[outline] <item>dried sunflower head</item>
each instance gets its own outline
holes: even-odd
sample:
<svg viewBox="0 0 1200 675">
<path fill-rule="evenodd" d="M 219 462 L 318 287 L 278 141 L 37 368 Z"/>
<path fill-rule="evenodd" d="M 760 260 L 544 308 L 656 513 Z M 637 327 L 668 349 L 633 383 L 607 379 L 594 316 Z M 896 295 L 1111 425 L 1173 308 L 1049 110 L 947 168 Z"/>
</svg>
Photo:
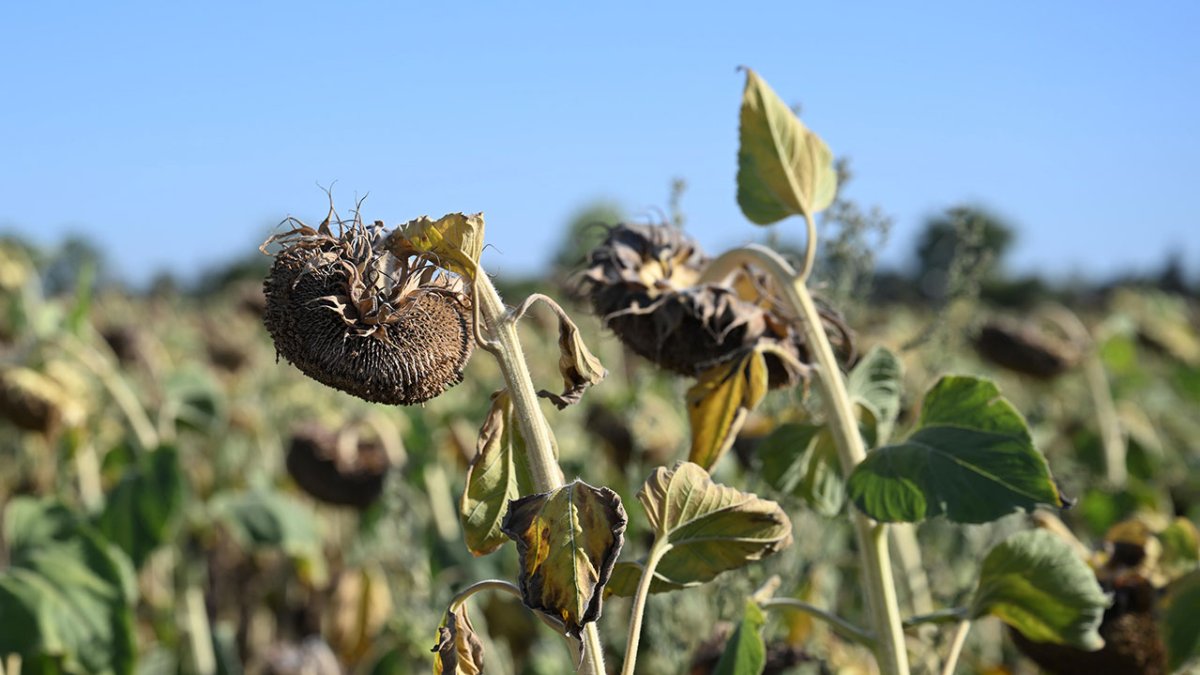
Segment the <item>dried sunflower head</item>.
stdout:
<svg viewBox="0 0 1200 675">
<path fill-rule="evenodd" d="M 792 318 L 787 315 L 766 289 L 765 279 L 746 271 L 734 284 L 698 283 L 709 260 L 695 242 L 678 229 L 667 225 L 622 224 L 612 228 L 604 242 L 591 252 L 581 285 L 595 311 L 631 350 L 667 369 L 690 377 L 745 354 L 750 350 L 764 347 L 770 387 L 792 386 L 807 378 L 808 349 Z M 823 306 L 821 312 L 834 344 L 849 361 L 853 353 L 852 335 L 835 311 Z"/>
<path fill-rule="evenodd" d="M 290 438 L 286 462 L 288 473 L 304 491 L 316 499 L 326 503 L 364 509 L 376 501 L 382 493 L 387 472 L 391 464 L 383 444 L 360 437 L 349 428 L 337 433 L 315 424 L 309 424 L 297 429 Z"/>
<path fill-rule="evenodd" d="M 72 388 L 70 379 L 65 382 L 53 372 L 43 372 L 20 366 L 0 366 L 0 419 L 7 420 L 20 429 L 52 436 L 64 426 L 72 426 L 80 423 L 85 414 L 82 398 L 77 391 L 79 384 Z M 63 372 L 61 365 L 53 362 L 46 370 Z"/>
<path fill-rule="evenodd" d="M 1079 346 L 1050 333 L 1033 323 L 1016 321 L 1003 318 L 995 318 L 988 321 L 982 326 L 973 341 L 977 353 L 986 360 L 1004 368 L 1040 379 L 1047 380 L 1055 378 L 1070 370 L 1080 361 L 1082 354 Z"/>
<path fill-rule="evenodd" d="M 419 254 L 398 257 L 384 248 L 382 223 L 367 227 L 357 217 L 350 224 L 338 220 L 336 236 L 330 226 L 332 215 L 316 229 L 290 219 L 293 229 L 267 239 L 262 248 L 277 241 L 283 243 L 263 287 L 267 305 L 262 316 L 279 354 L 317 381 L 372 402 L 407 405 L 424 402 L 459 382 L 473 346 L 471 301 L 462 278 L 437 266 L 430 258 Z"/>
</svg>

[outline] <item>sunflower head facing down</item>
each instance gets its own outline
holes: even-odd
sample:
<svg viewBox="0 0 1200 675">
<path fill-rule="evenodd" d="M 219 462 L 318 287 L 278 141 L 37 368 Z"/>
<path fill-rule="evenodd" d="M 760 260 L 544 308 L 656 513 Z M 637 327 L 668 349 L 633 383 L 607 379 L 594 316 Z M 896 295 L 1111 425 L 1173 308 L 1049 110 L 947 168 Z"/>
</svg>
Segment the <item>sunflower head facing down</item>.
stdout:
<svg viewBox="0 0 1200 675">
<path fill-rule="evenodd" d="M 764 277 L 745 270 L 727 283 L 703 283 L 701 278 L 709 260 L 694 241 L 678 229 L 667 225 L 624 224 L 613 227 L 604 241 L 590 253 L 581 286 L 596 312 L 630 350 L 673 372 L 693 377 L 757 348 L 764 351 L 771 389 L 807 382 L 809 352 L 793 318 L 787 315 L 769 290 Z M 833 344 L 849 362 L 853 357 L 852 335 L 835 311 L 823 306 L 821 312 Z"/>
<path fill-rule="evenodd" d="M 261 248 L 276 243 L 282 244 L 263 286 L 267 306 L 262 316 L 278 353 L 311 378 L 371 402 L 405 405 L 425 402 L 459 382 L 473 347 L 471 300 L 462 277 L 439 267 L 430 256 L 417 253 L 398 256 L 386 245 L 382 222 L 366 227 L 357 216 L 352 222 L 337 221 L 331 210 L 330 217 L 315 229 L 293 219 L 286 221 L 293 229 L 269 238 Z"/>
</svg>

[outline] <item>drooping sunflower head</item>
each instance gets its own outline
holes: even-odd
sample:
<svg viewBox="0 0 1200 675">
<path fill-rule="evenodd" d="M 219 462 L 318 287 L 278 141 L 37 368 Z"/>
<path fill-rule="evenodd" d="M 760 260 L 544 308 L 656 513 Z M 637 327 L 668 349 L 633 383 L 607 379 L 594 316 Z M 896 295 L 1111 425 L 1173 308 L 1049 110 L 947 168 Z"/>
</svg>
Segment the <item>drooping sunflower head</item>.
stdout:
<svg viewBox="0 0 1200 675">
<path fill-rule="evenodd" d="M 692 377 L 753 350 L 764 349 L 771 388 L 794 385 L 807 378 L 808 349 L 794 322 L 774 299 L 764 279 L 748 270 L 729 283 L 700 283 L 709 260 L 696 243 L 679 229 L 665 225 L 622 224 L 611 229 L 605 241 L 591 252 L 581 283 L 596 313 L 632 351 L 669 370 Z M 853 353 L 852 335 L 835 311 L 824 307 L 820 308 L 833 342 L 849 360 Z"/>
<path fill-rule="evenodd" d="M 351 222 L 336 221 L 336 235 L 330 224 L 332 216 L 316 229 L 289 218 L 292 229 L 267 240 L 264 247 L 277 242 L 282 244 L 263 287 L 267 305 L 262 316 L 279 354 L 318 382 L 376 403 L 408 405 L 427 401 L 460 381 L 473 346 L 471 301 L 462 278 L 442 268 L 426 255 L 417 254 L 397 256 L 384 245 L 384 228 L 380 222 L 367 227 L 357 217 Z"/>
<path fill-rule="evenodd" d="M 382 444 L 369 438 L 362 438 L 351 426 L 335 432 L 315 423 L 307 423 L 294 430 L 289 440 L 286 467 L 289 474 L 304 491 L 317 500 L 325 503 L 362 509 L 367 508 L 381 496 L 391 462 Z"/>
</svg>

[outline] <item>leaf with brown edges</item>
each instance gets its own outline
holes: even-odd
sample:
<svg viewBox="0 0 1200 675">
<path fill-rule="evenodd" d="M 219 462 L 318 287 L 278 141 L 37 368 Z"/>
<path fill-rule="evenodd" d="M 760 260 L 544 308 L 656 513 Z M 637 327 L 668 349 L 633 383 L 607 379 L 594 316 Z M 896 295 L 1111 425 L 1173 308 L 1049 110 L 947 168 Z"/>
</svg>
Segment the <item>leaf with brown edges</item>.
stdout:
<svg viewBox="0 0 1200 675">
<path fill-rule="evenodd" d="M 610 576 L 621 547 L 627 518 L 618 495 L 608 488 L 596 488 L 578 480 L 549 492 L 532 495 L 511 502 L 501 530 L 516 542 L 520 564 L 520 586 L 526 606 L 546 613 L 562 621 L 567 634 L 578 638 L 583 626 L 600 617 L 603 588 Z"/>
<path fill-rule="evenodd" d="M 538 391 L 539 396 L 547 398 L 560 410 L 581 400 L 583 394 L 589 387 L 602 381 L 607 376 L 607 371 L 582 340 L 577 326 L 565 313 L 559 310 L 559 329 L 560 333 L 558 342 L 560 351 L 559 369 L 564 381 L 564 388 L 562 394 L 556 394 L 547 390 Z"/>
<path fill-rule="evenodd" d="M 438 630 L 438 642 L 431 651 L 435 653 L 433 669 L 433 675 L 480 675 L 483 671 L 483 643 L 475 632 L 468 615 L 465 605 L 461 605 L 453 612 L 448 612 L 443 623 Z"/>
</svg>

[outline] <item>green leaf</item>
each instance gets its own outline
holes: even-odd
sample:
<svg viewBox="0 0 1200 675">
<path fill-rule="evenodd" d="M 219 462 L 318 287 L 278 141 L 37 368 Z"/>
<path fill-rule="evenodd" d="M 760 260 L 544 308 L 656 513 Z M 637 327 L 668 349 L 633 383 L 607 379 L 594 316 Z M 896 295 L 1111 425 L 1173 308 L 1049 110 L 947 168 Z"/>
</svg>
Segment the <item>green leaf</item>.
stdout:
<svg viewBox="0 0 1200 675">
<path fill-rule="evenodd" d="M 484 245 L 484 221 L 482 213 L 468 215 L 461 213 L 451 213 L 435 221 L 426 216 L 421 216 L 405 224 L 389 236 L 386 245 L 393 254 L 399 257 L 420 253 L 432 255 L 440 266 L 462 275 L 468 279 L 473 279 Z"/>
<path fill-rule="evenodd" d="M 483 644 L 472 625 L 465 605 L 461 605 L 453 612 L 448 612 L 438 631 L 438 641 L 432 650 L 435 654 L 433 669 L 433 675 L 480 675 L 483 671 Z"/>
<path fill-rule="evenodd" d="M 312 513 L 307 506 L 284 494 L 265 490 L 256 490 L 244 492 L 220 495 L 212 499 L 212 508 L 215 515 L 228 525 L 235 538 L 244 546 L 251 549 L 274 549 L 279 550 L 291 557 L 313 563 L 323 560 L 321 553 L 321 542 Z"/>
<path fill-rule="evenodd" d="M 759 404 L 767 392 L 768 374 L 764 356 L 754 349 L 741 358 L 714 367 L 701 374 L 698 382 L 687 391 L 687 408 L 692 430 L 692 440 L 688 460 L 706 469 L 711 468 L 732 445 L 748 413 Z"/>
<path fill-rule="evenodd" d="M 762 611 L 754 601 L 748 601 L 742 618 L 726 645 L 725 649 L 714 671 L 714 675 L 759 675 L 764 671 L 766 659 L 766 650 L 761 631 L 766 622 Z"/>
<path fill-rule="evenodd" d="M 501 529 L 501 523 L 508 509 L 509 502 L 523 494 L 532 492 L 530 480 L 520 468 L 516 458 L 524 455 L 525 447 L 515 420 L 510 396 L 506 389 L 493 394 L 492 406 L 480 431 L 476 454 L 468 470 L 465 489 L 460 504 L 460 516 L 468 549 L 476 556 L 486 555 L 498 549 L 507 539 Z"/>
<path fill-rule="evenodd" d="M 688 462 L 679 462 L 671 470 L 661 466 L 653 472 L 637 495 L 645 510 L 656 537 L 656 545 L 666 544 L 670 547 L 658 564 L 651 591 L 656 592 L 696 585 L 710 580 L 722 572 L 742 567 L 790 545 L 792 541 L 790 521 L 778 504 L 741 491 L 714 483 L 708 473 L 698 465 Z M 627 588 L 613 588 L 613 593 L 624 595 Z"/>
<path fill-rule="evenodd" d="M 132 675 L 137 657 L 132 609 L 136 594 L 134 575 L 129 559 L 80 518 L 58 503 L 20 497 L 13 500 L 6 507 L 4 536 L 9 545 L 10 567 L 0 574 L 0 654 L 19 653 L 32 671 Z"/>
<path fill-rule="evenodd" d="M 840 512 L 845 500 L 845 483 L 842 477 L 836 446 L 826 427 L 822 425 L 787 423 L 779 426 L 763 439 L 758 451 L 762 461 L 762 475 L 773 488 L 804 499 L 820 515 L 833 516 Z"/>
<path fill-rule="evenodd" d="M 916 522 L 941 515 L 959 523 L 981 523 L 995 520 L 1018 509 L 1031 509 L 1040 504 L 1064 506 L 1044 457 L 1036 450 L 1023 419 L 989 380 L 949 375 L 941 379 L 925 397 L 918 429 L 903 443 L 886 446 L 870 453 L 853 471 L 848 482 L 849 496 L 862 512 L 881 522 Z"/>
<path fill-rule="evenodd" d="M 753 70 L 746 69 L 747 76 L 740 116 L 740 138 L 737 181 L 738 185 L 737 200 L 745 216 L 755 224 L 768 225 L 791 215 L 814 215 L 829 206 L 836 194 L 837 176 L 833 164 L 833 155 L 824 142 L 798 119 L 792 111 Z"/>
<path fill-rule="evenodd" d="M 609 488 L 596 488 L 578 480 L 549 492 L 531 495 L 511 502 L 501 530 L 516 542 L 520 563 L 520 586 L 526 606 L 546 613 L 561 620 L 568 635 L 579 637 L 583 625 L 597 619 L 601 613 L 602 590 L 609 577 L 622 545 L 627 519 L 619 497 Z"/>
<path fill-rule="evenodd" d="M 177 449 L 167 446 L 145 455 L 137 464 L 126 469 L 121 479 L 107 497 L 104 508 L 97 518 L 96 525 L 100 532 L 129 555 L 135 567 L 140 568 L 150 553 L 173 537 L 178 525 L 183 505 L 185 481 L 179 462 Z"/>
<path fill-rule="evenodd" d="M 970 607 L 970 618 L 976 619 L 989 614 L 998 617 L 1032 641 L 1067 645 L 1086 651 L 1098 650 L 1105 644 L 1097 631 L 1110 600 L 1100 587 L 1092 571 L 1067 543 L 1046 530 L 1020 532 L 993 548 L 983 562 L 979 583 Z"/>
<path fill-rule="evenodd" d="M 1179 668 L 1187 661 L 1200 656 L 1200 570 L 1178 580 L 1171 585 L 1161 618 L 1161 626 L 1172 670 Z"/>
<path fill-rule="evenodd" d="M 886 443 L 889 438 L 900 410 L 903 379 L 903 372 L 901 363 L 894 353 L 884 347 L 876 346 L 869 351 L 850 372 L 847 383 L 847 390 L 851 399 L 869 410 L 874 418 L 874 437 L 872 445 Z"/>
</svg>

